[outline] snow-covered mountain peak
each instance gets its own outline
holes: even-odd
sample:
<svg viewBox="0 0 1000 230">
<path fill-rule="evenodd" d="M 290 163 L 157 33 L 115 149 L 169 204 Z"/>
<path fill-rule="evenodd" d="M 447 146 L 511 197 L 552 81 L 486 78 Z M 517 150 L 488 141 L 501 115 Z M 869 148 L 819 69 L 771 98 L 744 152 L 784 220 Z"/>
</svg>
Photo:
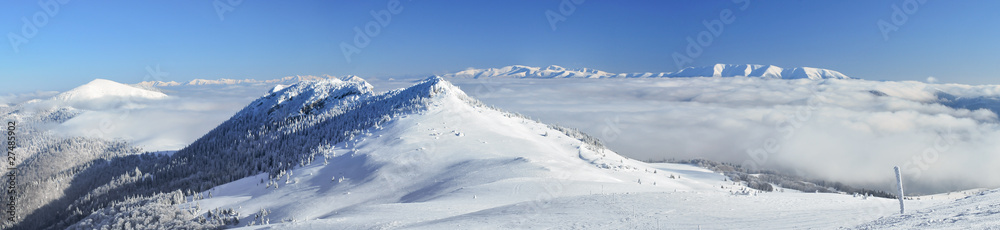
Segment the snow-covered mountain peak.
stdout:
<svg viewBox="0 0 1000 230">
<path fill-rule="evenodd" d="M 162 87 L 185 86 L 223 85 L 248 85 L 271 84 L 293 84 L 302 81 L 311 81 L 337 78 L 337 77 L 326 75 L 321 76 L 303 75 L 297 75 L 295 76 L 288 76 L 280 78 L 267 80 L 247 79 L 231 79 L 223 78 L 214 80 L 204 79 L 194 79 L 186 82 L 166 81 L 146 81 L 138 83 L 137 85 L 148 87 Z M 349 75 L 342 78 L 344 80 L 358 76 Z"/>
<path fill-rule="evenodd" d="M 312 81 L 304 81 L 288 86 L 276 86 L 270 94 L 256 100 L 237 115 L 256 116 L 264 116 L 279 119 L 311 114 L 315 114 L 349 105 L 351 102 L 371 95 L 373 87 L 363 80 L 344 81 L 334 78 Z"/>
<path fill-rule="evenodd" d="M 851 79 L 845 75 L 836 71 L 809 67 L 783 68 L 771 65 L 741 64 L 717 64 L 709 66 L 684 68 L 676 72 L 670 72 L 654 73 L 650 72 L 642 73 L 613 73 L 587 68 L 570 69 L 555 65 L 551 65 L 545 68 L 534 67 L 521 65 L 515 65 L 498 68 L 477 69 L 471 68 L 455 73 L 443 75 L 445 77 L 472 78 L 498 77 L 507 78 L 636 78 L 691 77 L 755 77 L 771 79 Z"/>
<path fill-rule="evenodd" d="M 278 84 L 273 87 L 272 88 L 268 93 L 268 94 L 277 92 L 283 89 L 288 87 L 288 85 L 287 85 Z"/>
<path fill-rule="evenodd" d="M 367 82 L 367 81 L 360 77 L 356 75 L 349 75 L 345 76 L 337 79 L 339 79 L 344 81 L 355 82 Z"/>
<path fill-rule="evenodd" d="M 549 66 L 545 68 L 545 70 L 554 71 L 565 71 L 566 69 L 566 68 L 556 65 L 549 65 Z"/>
<path fill-rule="evenodd" d="M 68 91 L 56 95 L 53 99 L 64 101 L 85 101 L 113 97 L 113 98 L 136 99 L 160 99 L 168 97 L 167 95 L 162 93 L 135 87 L 104 79 L 96 79 L 88 83 L 80 86 Z"/>
<path fill-rule="evenodd" d="M 428 97 L 434 97 L 440 95 L 450 95 L 457 96 L 461 98 L 466 98 L 467 96 L 464 91 L 445 80 L 439 76 L 432 76 L 413 86 L 410 88 L 422 91 L 426 91 Z"/>
<path fill-rule="evenodd" d="M 313 81 L 304 81 L 288 86 L 277 86 L 268 94 L 252 102 L 234 117 L 265 118 L 267 122 L 275 122 L 290 119 L 314 118 L 318 116 L 335 116 L 358 105 L 373 100 L 386 100 L 390 97 L 397 97 L 400 102 L 392 102 L 420 106 L 416 101 L 441 97 L 446 95 L 467 99 L 466 95 L 462 90 L 441 78 L 436 76 L 428 78 L 408 88 L 394 90 L 384 94 L 376 94 L 373 90 L 373 86 L 361 78 L 355 76 L 343 80 L 335 78 Z M 382 110 L 391 110 L 400 108 L 376 108 Z"/>
</svg>

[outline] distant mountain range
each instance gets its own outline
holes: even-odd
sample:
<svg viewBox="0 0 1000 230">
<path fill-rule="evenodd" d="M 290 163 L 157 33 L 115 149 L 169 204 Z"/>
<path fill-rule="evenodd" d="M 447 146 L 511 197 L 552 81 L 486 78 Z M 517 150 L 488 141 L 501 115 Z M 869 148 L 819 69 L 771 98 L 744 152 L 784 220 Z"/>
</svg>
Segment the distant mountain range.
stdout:
<svg viewBox="0 0 1000 230">
<path fill-rule="evenodd" d="M 146 81 L 136 84 L 137 86 L 146 87 L 161 87 L 178 86 L 201 85 L 224 85 L 247 84 L 293 84 L 302 81 L 310 81 L 330 79 L 337 79 L 337 77 L 326 75 L 322 76 L 302 75 L 296 76 L 287 76 L 282 78 L 267 80 L 245 79 L 228 79 L 224 78 L 215 80 L 195 79 L 184 83 L 173 81 Z M 355 75 L 348 75 L 343 79 L 357 78 Z"/>
<path fill-rule="evenodd" d="M 555 65 L 551 65 L 545 68 L 519 65 L 481 69 L 470 68 L 462 71 L 440 75 L 445 78 L 485 78 L 489 77 L 510 78 L 662 78 L 685 77 L 735 77 L 740 76 L 773 79 L 853 79 L 837 71 L 826 69 L 807 67 L 784 68 L 771 65 L 739 64 L 716 64 L 711 66 L 697 67 L 689 67 L 676 72 L 666 72 L 654 73 L 650 72 L 628 73 L 611 73 L 589 68 L 570 69 Z M 145 81 L 135 85 L 146 88 L 155 87 L 212 85 L 259 84 L 281 84 L 288 85 L 303 81 L 311 81 L 329 79 L 338 79 L 347 80 L 359 78 L 353 75 L 338 77 L 327 75 L 320 76 L 304 75 L 300 75 L 268 80 L 244 79 L 219 79 L 215 80 L 195 79 L 184 83 L 173 81 Z"/>
<path fill-rule="evenodd" d="M 697 67 L 689 67 L 676 72 L 646 73 L 612 73 L 588 68 L 568 69 L 560 66 L 552 65 L 545 68 L 517 65 L 498 68 L 476 69 L 471 68 L 459 72 L 441 75 L 443 77 L 468 78 L 488 78 L 492 77 L 513 78 L 662 78 L 685 77 L 735 77 L 739 76 L 777 79 L 852 79 L 839 72 L 832 70 L 808 67 L 784 68 L 771 65 L 736 64 L 716 64 L 711 66 Z"/>
</svg>

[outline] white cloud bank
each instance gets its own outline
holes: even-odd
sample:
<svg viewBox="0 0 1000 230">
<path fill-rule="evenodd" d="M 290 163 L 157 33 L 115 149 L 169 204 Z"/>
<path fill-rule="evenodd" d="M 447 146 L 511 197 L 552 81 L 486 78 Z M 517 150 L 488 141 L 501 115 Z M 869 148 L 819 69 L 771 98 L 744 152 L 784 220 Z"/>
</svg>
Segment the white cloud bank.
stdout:
<svg viewBox="0 0 1000 230">
<path fill-rule="evenodd" d="M 974 86 L 951 84 L 930 84 L 918 82 L 886 82 L 855 80 L 777 80 L 737 77 L 731 78 L 608 79 L 451 79 L 472 96 L 491 104 L 537 118 L 544 122 L 579 128 L 601 139 L 618 152 L 638 159 L 703 158 L 797 172 L 815 178 L 832 180 L 882 189 L 892 189 L 893 165 L 902 166 L 909 190 L 917 192 L 937 192 L 976 187 L 1000 187 L 1000 130 L 995 113 L 981 107 L 996 108 L 1000 100 L 1000 86 Z M 950 98 L 944 104 L 940 98 Z"/>
<path fill-rule="evenodd" d="M 54 128 L 54 132 L 70 136 L 83 136 L 107 138 L 120 138 L 128 140 L 147 151 L 179 150 L 217 126 L 248 104 L 268 91 L 274 85 L 212 85 L 208 86 L 187 86 L 165 87 L 163 91 L 171 97 L 155 100 L 118 100 L 113 103 L 94 103 L 102 105 L 97 107 L 91 105 L 87 108 L 100 108 L 87 110 Z"/>
</svg>

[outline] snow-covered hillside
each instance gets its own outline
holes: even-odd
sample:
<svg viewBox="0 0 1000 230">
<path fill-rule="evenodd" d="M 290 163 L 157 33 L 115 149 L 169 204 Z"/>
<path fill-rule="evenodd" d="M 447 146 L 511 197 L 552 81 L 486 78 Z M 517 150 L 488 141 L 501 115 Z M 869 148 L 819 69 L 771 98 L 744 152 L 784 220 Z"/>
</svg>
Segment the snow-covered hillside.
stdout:
<svg viewBox="0 0 1000 230">
<path fill-rule="evenodd" d="M 684 68 L 676 72 L 662 73 L 611 73 L 587 68 L 575 69 L 568 69 L 554 65 L 544 68 L 516 65 L 498 68 L 478 69 L 469 69 L 454 73 L 442 75 L 443 77 L 476 78 L 502 77 L 507 78 L 660 78 L 683 77 L 734 77 L 738 76 L 766 78 L 771 79 L 849 79 L 851 78 L 837 71 L 809 67 L 783 68 L 771 65 L 735 64 L 716 64 L 712 66 Z"/>
</svg>

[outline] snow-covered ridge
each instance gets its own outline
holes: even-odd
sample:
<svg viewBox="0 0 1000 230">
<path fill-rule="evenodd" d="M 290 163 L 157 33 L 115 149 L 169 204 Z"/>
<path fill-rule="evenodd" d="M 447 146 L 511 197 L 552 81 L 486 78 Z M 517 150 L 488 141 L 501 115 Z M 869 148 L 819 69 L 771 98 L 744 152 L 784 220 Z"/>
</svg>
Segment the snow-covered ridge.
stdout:
<svg viewBox="0 0 1000 230">
<path fill-rule="evenodd" d="M 331 79 L 342 79 L 347 80 L 357 78 L 358 76 L 350 75 L 340 78 L 333 76 L 325 75 L 321 76 L 303 75 L 298 75 L 296 76 L 287 76 L 282 78 L 266 80 L 246 79 L 227 79 L 225 78 L 213 80 L 203 79 L 195 79 L 187 82 L 165 81 L 146 81 L 138 83 L 137 85 L 148 87 L 159 87 L 182 86 L 211 85 L 227 85 L 250 84 L 291 84 L 303 81 L 313 81 Z"/>
<path fill-rule="evenodd" d="M 275 173 L 289 168 L 288 162 L 299 162 L 305 159 L 312 159 L 316 153 L 302 151 L 352 139 L 362 131 L 389 121 L 399 116 L 427 108 L 428 103 L 441 95 L 464 96 L 458 88 L 437 77 L 432 77 L 408 88 L 375 94 L 372 90 L 372 86 L 359 78 L 346 80 L 330 79 L 315 81 L 304 81 L 273 92 L 252 102 L 232 117 L 187 147 L 177 152 L 176 156 L 209 159 L 236 157 L 240 159 L 249 155 L 262 156 L 269 161 L 287 163 L 283 165 L 268 164 L 264 165 L 252 164 L 226 170 L 233 180 L 263 171 Z M 295 148 L 286 148 L 282 146 L 298 146 Z"/>
<path fill-rule="evenodd" d="M 135 87 L 104 79 L 96 79 L 88 83 L 57 95 L 53 98 L 62 101 L 86 101 L 110 97 L 134 99 L 161 99 L 169 96 L 160 92 L 152 91 Z"/>
<path fill-rule="evenodd" d="M 771 65 L 739 64 L 716 64 L 712 66 L 698 67 L 689 67 L 676 72 L 648 73 L 612 73 L 588 68 L 568 69 L 560 66 L 552 65 L 545 68 L 517 65 L 498 68 L 476 69 L 472 68 L 458 72 L 442 75 L 443 77 L 474 78 L 502 77 L 509 78 L 649 78 L 692 77 L 735 77 L 739 76 L 775 79 L 852 79 L 839 72 L 832 70 L 808 67 L 784 68 Z"/>
<path fill-rule="evenodd" d="M 373 87 L 365 81 L 343 81 L 335 78 L 313 81 L 305 81 L 289 86 L 277 86 L 271 90 L 271 93 L 253 103 L 235 116 L 269 116 L 275 118 L 281 118 L 321 113 L 317 110 L 327 110 L 342 107 L 350 102 L 371 96 Z"/>
</svg>

